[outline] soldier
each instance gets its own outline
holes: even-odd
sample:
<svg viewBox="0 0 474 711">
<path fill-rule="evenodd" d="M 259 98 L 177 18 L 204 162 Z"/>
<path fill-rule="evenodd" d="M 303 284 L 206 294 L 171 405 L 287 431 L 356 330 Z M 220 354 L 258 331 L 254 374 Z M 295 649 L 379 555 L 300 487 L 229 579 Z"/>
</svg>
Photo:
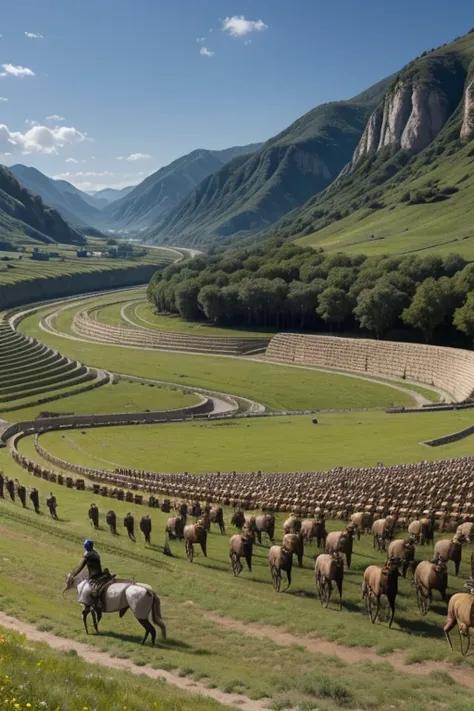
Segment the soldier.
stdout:
<svg viewBox="0 0 474 711">
<path fill-rule="evenodd" d="M 15 501 L 14 483 L 13 480 L 7 477 L 6 480 L 5 487 L 7 490 L 9 494 L 11 501 Z"/>
<path fill-rule="evenodd" d="M 151 540 L 150 538 L 152 527 L 151 519 L 149 515 L 146 515 L 141 518 L 140 523 L 140 529 L 144 535 L 145 539 L 145 543 L 151 544 Z"/>
<path fill-rule="evenodd" d="M 48 498 L 46 499 L 46 503 L 50 512 L 50 514 L 56 521 L 58 518 L 57 513 L 56 508 L 57 510 L 57 503 L 56 498 L 51 491 L 50 494 Z"/>
<path fill-rule="evenodd" d="M 134 543 L 136 540 L 134 534 L 134 519 L 130 512 L 129 512 L 124 519 L 124 525 L 127 531 L 129 539 L 133 541 Z"/>
<path fill-rule="evenodd" d="M 4 498 L 4 476 L 2 471 L 0 471 L 0 498 Z"/>
<path fill-rule="evenodd" d="M 36 488 L 32 488 L 30 494 L 30 499 L 34 507 L 35 512 L 38 514 L 40 513 L 39 506 L 39 493 L 37 489 Z"/>
<path fill-rule="evenodd" d="M 114 511 L 110 510 L 107 512 L 106 519 L 107 524 L 109 527 L 110 533 L 113 535 L 117 535 L 116 522 L 116 515 Z"/>
<path fill-rule="evenodd" d="M 73 580 L 86 566 L 88 571 L 88 579 L 91 587 L 90 591 L 96 611 L 102 612 L 102 607 L 101 594 L 106 584 L 115 578 L 115 575 L 112 575 L 107 568 L 103 570 L 102 568 L 100 556 L 94 548 L 94 542 L 87 539 L 84 543 L 85 552 L 81 561 L 71 573 Z"/>
<path fill-rule="evenodd" d="M 17 493 L 20 500 L 23 508 L 26 508 L 26 487 L 18 482 L 18 479 L 17 481 Z"/>
<path fill-rule="evenodd" d="M 99 510 L 96 504 L 92 503 L 88 511 L 88 516 L 91 522 L 95 529 L 99 529 Z"/>
<path fill-rule="evenodd" d="M 181 502 L 178 506 L 178 512 L 179 514 L 182 518 L 185 526 L 186 524 L 188 508 L 187 504 L 185 502 Z"/>
</svg>

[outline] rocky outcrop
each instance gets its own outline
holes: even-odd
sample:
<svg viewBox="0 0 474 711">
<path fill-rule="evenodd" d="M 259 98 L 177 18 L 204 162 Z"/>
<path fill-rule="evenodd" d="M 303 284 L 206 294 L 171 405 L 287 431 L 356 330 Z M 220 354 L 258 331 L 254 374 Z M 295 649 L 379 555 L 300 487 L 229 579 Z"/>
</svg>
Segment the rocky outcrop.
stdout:
<svg viewBox="0 0 474 711">
<path fill-rule="evenodd" d="M 368 154 L 377 150 L 379 144 L 383 117 L 383 107 L 381 106 L 374 111 L 370 117 L 358 146 L 355 151 L 352 163 L 356 163 Z"/>
<path fill-rule="evenodd" d="M 411 99 L 412 110 L 401 137 L 401 148 L 414 153 L 420 152 L 434 140 L 445 124 L 449 116 L 449 105 L 443 92 L 437 89 L 426 86 L 417 86 L 413 88 Z"/>
<path fill-rule="evenodd" d="M 352 165 L 354 166 L 366 155 L 390 146 L 399 149 L 404 149 L 413 153 L 419 153 L 434 140 L 445 124 L 450 114 L 449 104 L 444 93 L 440 88 L 426 85 L 415 85 L 410 81 L 399 81 L 387 94 L 383 103 L 371 116 L 353 158 Z M 471 110 L 474 103 L 474 85 L 472 85 Z"/>
<path fill-rule="evenodd" d="M 412 87 L 410 83 L 400 82 L 387 94 L 384 103 L 382 124 L 380 138 L 378 148 L 379 150 L 387 146 L 400 146 L 403 132 L 411 114 L 412 108 Z"/>
<path fill-rule="evenodd" d="M 474 79 L 472 79 L 466 89 L 464 99 L 464 108 L 463 121 L 460 136 L 463 138 L 468 138 L 474 134 Z"/>
</svg>

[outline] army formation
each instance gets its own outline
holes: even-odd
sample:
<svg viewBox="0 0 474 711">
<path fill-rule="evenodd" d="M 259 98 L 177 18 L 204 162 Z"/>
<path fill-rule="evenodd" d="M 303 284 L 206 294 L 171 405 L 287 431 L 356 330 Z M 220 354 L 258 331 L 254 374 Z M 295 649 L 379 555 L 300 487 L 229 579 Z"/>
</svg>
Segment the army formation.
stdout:
<svg viewBox="0 0 474 711">
<path fill-rule="evenodd" d="M 275 544 L 275 514 L 270 509 L 253 515 L 236 504 L 230 524 L 238 530 L 229 540 L 229 558 L 234 576 L 240 575 L 245 564 L 251 573 L 254 546 L 265 536 L 270 542 L 268 557 L 270 575 L 274 589 L 281 592 L 282 576 L 286 577 L 286 590 L 291 586 L 294 561 L 302 568 L 305 549 L 314 542 L 321 552 L 316 556 L 314 571 L 317 592 L 323 606 L 328 607 L 333 591 L 337 589 L 339 609 L 342 609 L 344 571 L 351 567 L 353 549 L 362 535 L 371 535 L 374 549 L 386 556 L 384 565 L 371 565 L 363 572 L 362 595 L 372 624 L 378 619 L 382 597 L 387 598 L 390 609 L 389 628 L 394 619 L 399 577 L 412 574 L 418 609 L 423 616 L 428 613 L 435 591 L 449 606 L 444 630 L 451 646 L 450 632 L 457 624 L 460 636 L 462 653 L 466 655 L 470 647 L 470 632 L 474 625 L 474 552 L 471 556 L 471 579 L 464 581 L 468 592 L 455 594 L 448 599 L 448 564 L 452 564 L 456 577 L 459 573 L 463 549 L 474 535 L 474 514 L 468 522 L 468 512 L 462 511 L 462 519 L 450 536 L 437 541 L 431 554 L 426 560 L 417 560 L 415 553 L 417 548 L 434 544 L 434 532 L 449 527 L 434 509 L 419 518 L 408 518 L 404 512 L 390 513 L 393 507 L 393 497 L 380 511 L 369 505 L 366 510 L 357 510 L 352 513 L 345 509 L 336 512 L 346 523 L 342 530 L 327 532 L 325 511 L 320 509 L 313 518 L 303 518 L 295 511 L 284 521 L 281 544 Z M 193 563 L 196 545 L 207 558 L 207 537 L 213 523 L 222 535 L 226 534 L 223 506 L 165 499 L 161 502 L 151 494 L 147 506 L 172 514 L 166 521 L 164 553 L 171 555 L 170 541 L 184 541 L 187 559 Z M 36 513 L 40 513 L 39 493 L 35 487 L 28 490 L 20 482 L 0 474 L 0 499 L 7 495 L 13 501 L 18 498 L 23 507 L 27 507 L 27 494 Z M 139 528 L 146 544 L 151 544 L 152 522 L 148 513 L 139 520 Z M 129 511 L 122 521 L 130 541 L 136 542 L 134 517 Z M 100 512 L 96 503 L 91 503 L 88 512 L 89 524 L 96 529 L 100 528 Z M 111 508 L 104 518 L 111 534 L 118 535 L 116 514 Z M 57 518 L 57 499 L 50 493 L 45 502 L 52 517 Z M 402 529 L 407 531 L 408 538 L 396 537 Z"/>
</svg>

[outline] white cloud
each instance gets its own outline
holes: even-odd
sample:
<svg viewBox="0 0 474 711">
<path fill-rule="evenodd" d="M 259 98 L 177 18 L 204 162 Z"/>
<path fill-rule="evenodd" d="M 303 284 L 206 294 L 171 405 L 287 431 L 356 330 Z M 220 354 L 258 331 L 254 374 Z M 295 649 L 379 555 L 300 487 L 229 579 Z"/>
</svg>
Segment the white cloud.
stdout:
<svg viewBox="0 0 474 711">
<path fill-rule="evenodd" d="M 57 154 L 59 149 L 63 148 L 68 145 L 86 140 L 86 134 L 79 131 L 73 127 L 56 127 L 52 129 L 48 127 L 39 125 L 34 125 L 24 133 L 20 131 L 15 131 L 11 132 L 5 124 L 0 124 L 0 152 L 7 150 L 11 150 L 18 153 L 27 154 L 31 153 L 48 154 Z"/>
<path fill-rule="evenodd" d="M 35 76 L 35 73 L 31 69 L 18 65 L 14 65 L 7 63 L 1 65 L 3 72 L 0 72 L 0 77 L 13 76 L 22 78 L 28 76 Z"/>
<path fill-rule="evenodd" d="M 8 102 L 8 98 L 4 97 L 0 97 L 0 102 Z"/>
<path fill-rule="evenodd" d="M 215 52 L 212 51 L 205 47 L 202 47 L 200 50 L 200 55 L 203 56 L 210 57 L 214 56 Z"/>
<path fill-rule="evenodd" d="M 200 37 L 196 39 L 197 43 L 201 43 L 205 42 L 207 38 L 205 37 Z"/>
<path fill-rule="evenodd" d="M 54 115 L 47 116 L 46 119 L 46 120 L 53 121 L 65 121 L 65 118 L 60 115 L 56 114 L 52 114 Z"/>
<path fill-rule="evenodd" d="M 74 158 L 70 157 L 66 159 L 65 162 L 69 164 L 76 164 L 83 163 L 86 161 L 80 161 Z"/>
<path fill-rule="evenodd" d="M 140 160 L 145 160 L 151 158 L 151 154 L 141 153 L 133 153 L 126 157 L 122 156 L 116 157 L 118 158 L 115 159 L 120 161 L 124 160 L 132 162 Z"/>
<path fill-rule="evenodd" d="M 43 35 L 39 33 L 25 32 L 25 36 L 31 39 L 43 39 Z"/>
<path fill-rule="evenodd" d="M 40 124 L 39 122 L 35 120 L 25 119 L 25 123 L 30 126 L 39 126 Z"/>
<path fill-rule="evenodd" d="M 255 21 L 246 19 L 243 15 L 239 16 L 228 17 L 223 20 L 222 25 L 222 31 L 226 31 L 230 33 L 231 36 L 238 37 L 243 36 L 255 31 L 260 32 L 269 28 L 261 19 Z"/>
</svg>

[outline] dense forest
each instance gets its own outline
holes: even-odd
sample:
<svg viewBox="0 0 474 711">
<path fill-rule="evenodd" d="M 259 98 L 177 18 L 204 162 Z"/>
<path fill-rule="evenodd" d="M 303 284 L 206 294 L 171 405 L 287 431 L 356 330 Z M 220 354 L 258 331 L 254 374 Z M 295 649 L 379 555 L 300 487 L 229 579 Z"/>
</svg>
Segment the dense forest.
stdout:
<svg viewBox="0 0 474 711">
<path fill-rule="evenodd" d="M 382 339 L 395 329 L 404 329 L 403 338 L 433 342 L 452 342 L 474 338 L 474 264 L 469 264 L 457 254 L 420 256 L 416 255 L 371 257 L 317 251 L 274 239 L 251 249 L 235 249 L 199 256 L 170 266 L 153 276 L 148 289 L 148 297 L 159 312 L 178 314 L 188 321 L 205 320 L 216 325 L 263 329 L 327 331 L 355 331 Z"/>
</svg>

